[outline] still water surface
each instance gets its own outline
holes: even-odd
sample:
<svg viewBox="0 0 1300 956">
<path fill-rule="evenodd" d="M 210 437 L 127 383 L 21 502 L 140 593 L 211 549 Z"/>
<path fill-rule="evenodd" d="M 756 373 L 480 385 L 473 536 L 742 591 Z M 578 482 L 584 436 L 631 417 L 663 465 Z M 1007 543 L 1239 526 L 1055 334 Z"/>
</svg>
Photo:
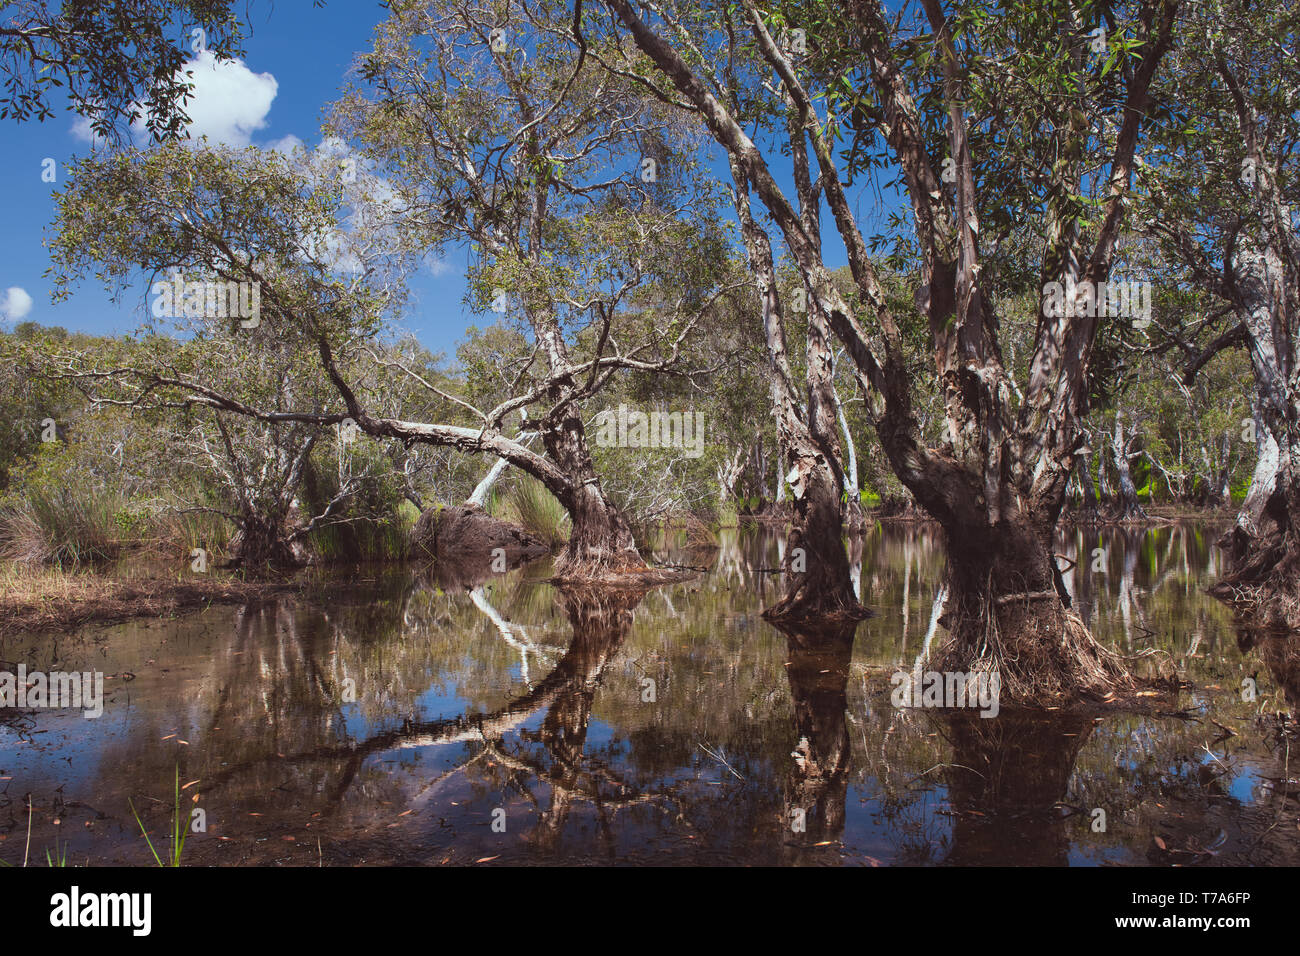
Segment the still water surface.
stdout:
<svg viewBox="0 0 1300 956">
<path fill-rule="evenodd" d="M 1215 529 L 1198 525 L 1063 533 L 1057 550 L 1078 564 L 1065 576 L 1078 608 L 1098 637 L 1129 656 L 1152 650 L 1136 667 L 1187 676 L 1196 688 L 1146 714 L 976 718 L 892 706 L 890 679 L 944 639 L 935 621 L 943 568 L 943 549 L 927 526 L 879 525 L 850 550 L 872 618 L 837 633 L 782 634 L 759 616 L 779 595 L 780 536 L 754 527 L 724 533 L 720 550 L 688 553 L 665 541 L 655 560 L 708 567 L 699 578 L 623 600 L 567 598 L 546 583 L 547 562 L 493 576 L 462 565 L 450 575 L 368 568 L 330 576 L 302 595 L 62 635 L 0 636 L 0 666 L 40 670 L 98 670 L 106 674 L 104 715 L 91 721 L 70 710 L 11 714 L 0 724 L 0 860 L 20 865 L 30 832 L 30 857 L 42 863 L 54 847 L 73 864 L 153 864 L 130 805 L 165 847 L 178 773 L 183 814 L 202 809 L 207 831 L 190 834 L 183 851 L 187 865 L 528 864 L 1060 865 L 1279 864 L 1300 862 L 1296 772 L 1275 718 L 1298 704 L 1296 654 L 1286 638 L 1241 640 L 1224 609 L 1203 593 L 1222 568 Z M 1242 699 L 1247 677 L 1258 686 L 1254 701 Z"/>
</svg>

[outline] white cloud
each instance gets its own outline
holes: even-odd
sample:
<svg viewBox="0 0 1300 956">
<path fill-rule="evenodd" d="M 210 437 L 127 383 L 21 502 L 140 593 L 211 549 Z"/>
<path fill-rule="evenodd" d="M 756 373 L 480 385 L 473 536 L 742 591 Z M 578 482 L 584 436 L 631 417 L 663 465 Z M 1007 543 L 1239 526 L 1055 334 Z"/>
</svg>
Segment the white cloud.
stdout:
<svg viewBox="0 0 1300 956">
<path fill-rule="evenodd" d="M 190 137 L 195 140 L 206 136 L 211 143 L 240 147 L 249 145 L 253 133 L 267 125 L 266 118 L 278 91 L 278 82 L 271 73 L 254 73 L 239 59 L 219 61 L 212 52 L 204 50 L 182 68 L 191 71 L 192 93 L 182 107 L 190 118 L 188 129 Z M 77 117 L 69 133 L 78 140 L 96 147 L 102 141 L 94 135 L 87 117 Z M 142 143 L 148 138 L 143 117 L 133 124 L 132 131 L 137 142 Z M 296 137 L 286 136 L 275 142 L 289 146 L 301 144 Z M 143 104 L 135 103 L 136 112 L 144 113 Z"/>
<path fill-rule="evenodd" d="M 14 321 L 22 319 L 28 315 L 34 302 L 32 298 L 22 287 L 9 287 L 0 301 L 0 316 L 7 320 Z"/>
<path fill-rule="evenodd" d="M 266 126 L 266 119 L 278 90 L 278 83 L 271 73 L 254 73 L 239 59 L 219 61 L 212 52 L 205 50 L 186 63 L 185 69 L 192 71 L 193 92 L 183 107 L 191 121 L 187 128 L 191 138 L 196 140 L 206 136 L 210 143 L 241 147 L 249 145 L 252 133 Z M 134 127 L 136 134 L 144 134 L 144 122 L 137 122 Z"/>
<path fill-rule="evenodd" d="M 273 140 L 265 144 L 264 148 L 290 155 L 297 149 L 304 146 L 303 140 L 292 134 L 288 134 L 278 139 Z"/>
<path fill-rule="evenodd" d="M 98 139 L 93 133 L 89 119 L 83 116 L 79 116 L 75 119 L 70 131 L 74 138 L 80 141 L 93 145 L 98 145 Z"/>
<path fill-rule="evenodd" d="M 432 255 L 426 255 L 424 260 L 427 269 L 431 276 L 438 278 L 453 272 L 453 264 L 445 259 L 436 257 Z"/>
</svg>

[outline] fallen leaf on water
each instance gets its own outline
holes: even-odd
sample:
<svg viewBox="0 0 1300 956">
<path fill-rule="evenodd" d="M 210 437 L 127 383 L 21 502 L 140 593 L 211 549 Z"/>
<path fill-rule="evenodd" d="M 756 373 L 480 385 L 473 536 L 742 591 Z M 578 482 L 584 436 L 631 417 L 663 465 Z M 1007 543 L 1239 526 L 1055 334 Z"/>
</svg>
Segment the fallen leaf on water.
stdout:
<svg viewBox="0 0 1300 956">
<path fill-rule="evenodd" d="M 196 784 L 201 781 L 197 779 L 187 783 L 181 787 L 182 792 L 183 791 Z"/>
<path fill-rule="evenodd" d="M 1154 837 L 1154 841 L 1159 848 L 1163 850 L 1167 849 L 1165 842 L 1158 836 Z"/>
<path fill-rule="evenodd" d="M 499 855 L 492 856 L 481 858 L 475 861 L 475 863 L 482 863 L 491 861 L 499 858 Z"/>
<path fill-rule="evenodd" d="M 177 736 L 178 735 L 173 733 L 162 738 L 160 739 L 164 741 L 171 739 Z"/>
<path fill-rule="evenodd" d="M 403 817 L 410 814 L 414 812 L 412 808 L 399 814 L 399 817 Z"/>
</svg>

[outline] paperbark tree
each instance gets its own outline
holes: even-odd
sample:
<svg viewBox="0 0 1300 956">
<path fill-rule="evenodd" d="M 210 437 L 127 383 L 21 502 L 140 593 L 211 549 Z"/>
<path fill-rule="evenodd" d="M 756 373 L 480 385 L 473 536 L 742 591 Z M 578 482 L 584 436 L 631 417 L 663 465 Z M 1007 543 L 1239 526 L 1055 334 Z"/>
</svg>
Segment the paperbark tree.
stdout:
<svg viewBox="0 0 1300 956">
<path fill-rule="evenodd" d="M 652 14 L 627 0 L 605 2 L 665 84 L 660 94 L 694 112 L 750 183 L 780 232 L 804 283 L 870 391 L 876 427 L 894 472 L 946 532 L 950 597 L 944 619 L 952 636 L 946 657 L 955 669 L 998 668 L 1007 695 L 1030 702 L 1083 693 L 1104 694 L 1128 679 L 1119 659 L 1097 644 L 1074 613 L 1053 560 L 1052 536 L 1082 437 L 1078 422 L 1087 409 L 1090 360 L 1099 324 L 1094 285 L 1109 278 L 1153 78 L 1172 41 L 1177 6 L 1173 1 L 1114 10 L 1123 32 L 1112 38 L 1109 66 L 1088 60 L 1094 28 L 1067 5 L 1014 4 L 995 13 L 973 4 L 947 12 L 938 0 L 924 2 L 925 20 L 907 37 L 872 0 L 809 4 L 778 13 L 747 0 L 737 10 L 718 4 L 702 12 L 657 5 Z M 921 278 L 918 309 L 926 319 L 945 402 L 947 433 L 941 448 L 926 447 L 918 430 L 900 320 L 887 302 L 849 199 L 832 136 L 846 121 L 864 138 L 884 142 L 868 155 L 897 168 L 910 199 Z M 858 301 L 855 307 L 836 291 L 818 246 L 756 143 L 713 89 L 729 65 L 720 36 L 742 31 L 768 67 L 752 84 L 778 86 L 802 117 L 796 135 L 780 145 L 815 157 L 820 185 L 847 253 Z M 1005 234 L 1030 215 L 1048 238 L 1040 272 L 1034 353 L 1026 385 L 1013 389 L 999 348 L 997 241 L 983 235 L 989 220 Z M 811 62 L 803 65 L 774 35 L 774 25 L 791 26 L 804 14 Z M 822 94 L 835 115 L 823 120 L 813 103 Z M 1064 110 L 1043 110 L 1045 85 Z M 1104 178 L 1087 174 L 1097 161 L 1108 170 Z M 914 90 L 932 83 L 922 104 Z M 1091 186 L 1098 194 L 1094 207 L 1084 197 Z"/>
<path fill-rule="evenodd" d="M 1260 624 L 1300 629 L 1300 511 L 1300 353 L 1297 344 L 1300 320 L 1300 237 L 1296 216 L 1300 185 L 1300 97 L 1295 43 L 1300 33 L 1300 16 L 1290 3 L 1248 4 L 1228 0 L 1198 9 L 1187 23 L 1188 51 L 1176 61 L 1165 82 L 1184 105 L 1190 120 L 1182 130 L 1169 130 L 1141 178 L 1149 200 L 1141 218 L 1146 231 L 1157 239 L 1175 277 L 1213 295 L 1216 304 L 1208 316 L 1190 316 L 1177 330 L 1209 341 L 1188 362 L 1186 377 L 1189 383 L 1214 355 L 1227 348 L 1244 347 L 1249 353 L 1254 378 L 1253 415 L 1242 422 L 1241 438 L 1254 444 L 1257 459 L 1252 481 L 1234 528 L 1226 537 L 1231 571 L 1213 591 Z"/>
<path fill-rule="evenodd" d="M 1140 520 L 1146 516 L 1138 499 L 1137 489 L 1133 479 L 1131 461 L 1141 456 L 1141 452 L 1134 449 L 1140 435 L 1136 422 L 1126 429 L 1124 422 L 1125 417 L 1123 409 L 1117 409 L 1111 439 L 1111 458 L 1117 474 L 1119 496 L 1117 518 L 1121 521 Z"/>
<path fill-rule="evenodd" d="M 788 482 L 792 495 L 791 530 L 783 558 L 787 591 L 780 602 L 763 612 L 771 620 L 785 620 L 863 615 L 853 588 L 847 557 L 841 541 L 842 530 L 840 453 L 836 431 L 834 386 L 828 327 L 820 309 L 810 309 L 807 358 L 807 409 L 798 401 L 788 354 L 782 300 L 777 288 L 770 239 L 750 213 L 748 184 L 738 164 L 732 161 L 733 197 L 751 270 L 758 290 L 770 368 L 770 401 L 778 432 L 778 446 L 785 450 L 786 462 L 777 462 L 778 493 Z M 796 174 L 801 183 L 808 183 L 806 170 Z M 788 462 L 791 471 L 784 476 L 780 468 Z"/>
<path fill-rule="evenodd" d="M 535 349 L 514 384 L 525 389 L 480 418 L 492 429 L 516 409 L 541 405 L 528 419 L 564 482 L 545 481 L 572 518 L 572 536 L 555 569 L 561 578 L 644 569 L 627 520 L 600 487 L 580 404 L 599 392 L 617 371 L 680 373 L 681 348 L 720 293 L 719 279 L 728 260 L 707 253 L 722 247 L 710 224 L 711 198 L 682 147 L 680 123 L 655 98 L 602 67 L 602 48 L 581 36 L 564 3 L 507 4 L 488 10 L 435 0 L 396 8 L 381 27 L 373 49 L 357 60 L 363 84 L 337 104 L 329 127 L 354 141 L 390 176 L 410 213 L 406 225 L 429 250 L 468 245 L 476 257 L 471 273 L 475 297 L 529 332 Z"/>
</svg>

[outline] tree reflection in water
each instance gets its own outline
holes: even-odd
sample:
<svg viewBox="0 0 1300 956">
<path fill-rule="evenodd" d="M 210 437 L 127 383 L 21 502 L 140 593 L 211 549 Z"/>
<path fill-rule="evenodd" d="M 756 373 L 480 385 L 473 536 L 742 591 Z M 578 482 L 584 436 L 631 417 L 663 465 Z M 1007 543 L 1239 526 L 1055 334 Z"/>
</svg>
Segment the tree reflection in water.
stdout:
<svg viewBox="0 0 1300 956">
<path fill-rule="evenodd" d="M 790 766 L 783 783 L 783 823 L 789 835 L 784 842 L 787 846 L 806 847 L 841 840 L 844 832 L 851 749 L 847 717 L 847 685 L 857 622 L 830 627 L 814 628 L 779 627 L 787 637 L 789 661 L 786 668 L 793 707 L 794 745 L 790 757 Z"/>
<path fill-rule="evenodd" d="M 1086 716 L 1048 716 L 1005 711 L 993 720 L 968 711 L 936 716 L 936 722 L 953 749 L 944 773 L 955 818 L 947 864 L 1066 866 L 1070 839 L 1066 832 L 1065 811 L 1058 805 L 1065 798 L 1078 755 L 1091 732 L 1094 720 Z"/>
<path fill-rule="evenodd" d="M 193 862 L 501 862 L 918 863 L 1204 862 L 1195 847 L 1218 848 L 1222 859 L 1285 860 L 1290 827 L 1272 825 L 1295 804 L 1274 782 L 1284 777 L 1286 748 L 1258 730 L 1257 716 L 1300 706 L 1296 645 L 1283 638 L 1252 636 L 1236 642 L 1230 620 L 1206 594 L 1214 534 L 1195 528 L 1064 532 L 1057 545 L 1067 584 L 1095 633 L 1136 654 L 1151 647 L 1198 682 L 1199 722 L 1150 713 L 1113 715 L 1100 722 L 1020 718 L 1006 709 L 995 720 L 892 707 L 889 674 L 912 667 L 941 641 L 943 552 L 925 526 L 876 527 L 850 545 L 850 564 L 876 614 L 853 628 L 775 630 L 758 614 L 779 592 L 780 534 L 764 528 L 725 533 L 715 555 L 663 551 L 663 561 L 709 567 L 697 580 L 644 593 L 566 594 L 546 583 L 544 565 L 501 574 L 464 562 L 423 573 L 360 570 L 319 591 L 171 621 L 124 625 L 107 636 L 3 641 L 0 657 L 35 668 L 104 669 L 110 696 L 103 720 L 86 721 L 54 713 L 26 715 L 21 746 L 0 744 L 9 791 L 34 794 L 33 848 L 71 843 L 70 856 L 100 862 L 148 862 L 128 798 L 156 833 L 168 824 L 174 772 L 207 811 L 211 832 L 186 844 Z M 0 791 L 0 834 L 26 833 L 26 815 Z M 1233 831 L 1250 803 L 1261 808 L 1257 831 L 1216 844 L 1218 830 Z M 1159 834 L 1183 855 L 1150 860 L 1147 851 Z M 1260 702 L 1242 702 L 1241 680 L 1258 671 Z M 1110 814 L 1107 833 L 1090 831 L 1088 813 L 1099 805 Z M 498 809 L 508 814 L 508 834 L 489 828 Z"/>
</svg>

